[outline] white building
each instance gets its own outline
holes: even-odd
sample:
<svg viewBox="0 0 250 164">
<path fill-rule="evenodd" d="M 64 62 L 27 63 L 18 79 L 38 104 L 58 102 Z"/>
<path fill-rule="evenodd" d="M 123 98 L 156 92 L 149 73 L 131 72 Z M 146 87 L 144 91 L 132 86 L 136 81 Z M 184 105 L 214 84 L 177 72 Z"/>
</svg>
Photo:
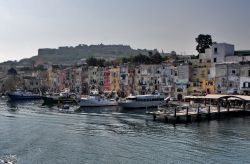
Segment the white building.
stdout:
<svg viewBox="0 0 250 164">
<path fill-rule="evenodd" d="M 226 57 L 230 56 L 234 56 L 235 55 L 234 52 L 234 45 L 226 43 L 215 43 L 217 44 L 213 44 L 210 48 L 206 49 L 205 54 L 205 56 L 207 56 L 211 57 L 211 62 L 214 63 L 222 63 L 226 61 Z"/>
<path fill-rule="evenodd" d="M 250 95 L 250 62 L 244 62 L 246 63 L 241 63 L 240 68 L 240 89 L 241 93 L 248 95 Z"/>
<path fill-rule="evenodd" d="M 179 65 L 177 69 L 177 79 L 175 83 L 175 97 L 179 100 L 184 98 L 184 96 L 187 96 L 187 91 L 188 85 L 190 74 L 190 66 L 187 64 L 183 65 Z"/>
</svg>

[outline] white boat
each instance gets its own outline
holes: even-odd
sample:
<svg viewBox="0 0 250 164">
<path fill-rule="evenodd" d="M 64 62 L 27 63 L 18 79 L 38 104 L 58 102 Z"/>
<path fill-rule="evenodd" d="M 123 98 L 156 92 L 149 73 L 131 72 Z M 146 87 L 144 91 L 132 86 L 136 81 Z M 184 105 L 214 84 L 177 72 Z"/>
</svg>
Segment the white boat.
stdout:
<svg viewBox="0 0 250 164">
<path fill-rule="evenodd" d="M 95 107 L 110 106 L 114 106 L 118 105 L 118 102 L 114 99 L 107 99 L 107 98 L 96 95 L 92 96 L 90 96 L 82 98 L 81 99 L 79 105 L 82 107 Z"/>
<path fill-rule="evenodd" d="M 159 94 L 147 94 L 149 95 L 144 95 L 128 96 L 125 100 L 121 100 L 119 103 L 120 106 L 124 108 L 149 108 L 161 106 L 166 104 L 165 103 L 164 96 Z"/>
</svg>

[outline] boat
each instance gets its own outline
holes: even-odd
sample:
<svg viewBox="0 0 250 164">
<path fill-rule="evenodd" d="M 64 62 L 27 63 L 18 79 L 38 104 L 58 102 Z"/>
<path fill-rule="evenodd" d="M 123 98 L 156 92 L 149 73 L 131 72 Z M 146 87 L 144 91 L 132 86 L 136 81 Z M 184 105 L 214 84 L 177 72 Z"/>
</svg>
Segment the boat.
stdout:
<svg viewBox="0 0 250 164">
<path fill-rule="evenodd" d="M 112 92 L 105 96 L 105 94 L 101 95 L 99 94 L 99 90 L 95 89 L 96 90 L 91 90 L 89 95 L 81 98 L 79 103 L 80 107 L 95 107 L 112 106 L 116 106 L 118 105 L 118 101 L 117 103 L 116 99 L 110 98 L 115 96 L 117 95 L 113 95 L 112 97 L 113 92 Z"/>
<path fill-rule="evenodd" d="M 42 98 L 41 94 L 34 93 L 26 91 L 19 90 L 15 90 L 15 91 L 8 92 L 7 95 L 11 100 L 35 100 L 40 99 Z"/>
<path fill-rule="evenodd" d="M 109 99 L 103 96 L 97 95 L 93 95 L 89 96 L 81 98 L 79 105 L 82 107 L 95 107 L 110 106 L 117 106 L 118 104 L 118 102 L 114 99 Z"/>
<path fill-rule="evenodd" d="M 75 93 L 65 92 L 66 91 L 59 93 L 50 93 L 50 94 L 48 93 L 44 96 L 42 96 L 43 101 L 44 99 L 44 104 L 48 105 L 49 104 L 67 103 L 77 103 L 77 95 L 73 94 Z"/>
<path fill-rule="evenodd" d="M 125 98 L 125 100 L 120 100 L 118 104 L 123 108 L 151 108 L 165 105 L 166 103 L 164 99 L 164 96 L 159 94 L 148 94 L 146 95 L 137 95 L 135 96 L 131 95 Z"/>
</svg>

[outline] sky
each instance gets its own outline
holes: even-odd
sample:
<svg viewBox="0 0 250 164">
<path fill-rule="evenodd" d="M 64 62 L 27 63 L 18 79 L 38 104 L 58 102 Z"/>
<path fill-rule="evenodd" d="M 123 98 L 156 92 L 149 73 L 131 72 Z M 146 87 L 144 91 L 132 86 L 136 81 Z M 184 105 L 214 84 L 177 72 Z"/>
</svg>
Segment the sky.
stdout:
<svg viewBox="0 0 250 164">
<path fill-rule="evenodd" d="M 166 52 L 175 51 L 180 54 L 198 54 L 195 50 L 195 38 L 200 34 L 211 34 L 213 41 L 230 43 L 235 45 L 235 49 L 240 50 L 250 49 L 250 12 L 249 8 L 250 4 L 250 0 L 146 0 L 0 0 L 0 62 L 11 60 L 18 60 L 37 55 L 38 48 L 56 48 L 60 46 L 75 46 L 79 44 L 122 44 L 129 45 L 133 48 L 148 49 L 156 49 Z"/>
</svg>

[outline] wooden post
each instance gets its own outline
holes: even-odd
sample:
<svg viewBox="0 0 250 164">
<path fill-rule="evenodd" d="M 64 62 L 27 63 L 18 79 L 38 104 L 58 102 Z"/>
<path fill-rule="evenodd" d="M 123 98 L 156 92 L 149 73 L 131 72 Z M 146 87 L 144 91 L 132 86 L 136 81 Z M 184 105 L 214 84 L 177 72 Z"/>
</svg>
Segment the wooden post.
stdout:
<svg viewBox="0 0 250 164">
<path fill-rule="evenodd" d="M 206 114 L 208 121 L 210 119 L 211 113 L 210 114 L 211 108 L 210 110 L 211 106 L 211 103 L 208 108 L 207 116 Z"/>
<path fill-rule="evenodd" d="M 168 121 L 168 117 L 166 115 L 164 118 L 165 123 L 169 122 Z"/>
<path fill-rule="evenodd" d="M 227 103 L 227 112 L 229 112 L 230 105 L 231 104 Z"/>
<path fill-rule="evenodd" d="M 189 122 L 189 114 L 188 116 L 189 107 L 187 107 L 186 110 L 186 122 Z"/>
<path fill-rule="evenodd" d="M 200 105 L 198 106 L 197 115 L 197 121 L 200 121 Z"/>
<path fill-rule="evenodd" d="M 156 114 L 153 114 L 153 121 L 156 121 Z"/>
<path fill-rule="evenodd" d="M 243 104 L 243 108 L 245 111 L 246 107 L 246 101 L 244 101 Z"/>
<path fill-rule="evenodd" d="M 217 112 L 219 118 L 220 116 L 220 102 L 219 100 L 217 106 L 218 110 L 218 114 Z"/>
<path fill-rule="evenodd" d="M 174 114 L 175 119 L 176 117 L 177 109 L 175 107 Z"/>
</svg>

